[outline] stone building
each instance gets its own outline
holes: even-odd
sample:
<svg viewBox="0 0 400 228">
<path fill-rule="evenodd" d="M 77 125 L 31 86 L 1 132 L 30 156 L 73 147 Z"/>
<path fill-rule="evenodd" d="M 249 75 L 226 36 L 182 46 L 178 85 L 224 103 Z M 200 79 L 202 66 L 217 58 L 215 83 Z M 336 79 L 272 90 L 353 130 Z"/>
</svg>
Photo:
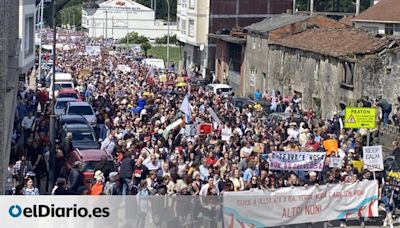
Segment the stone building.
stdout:
<svg viewBox="0 0 400 228">
<path fill-rule="evenodd" d="M 5 172 L 8 166 L 12 132 L 13 128 L 13 121 L 15 110 L 16 91 L 17 89 L 18 78 L 20 46 L 19 33 L 19 1 L 13 0 L 0 0 L 0 130 L 0 194 L 4 194 Z"/>
<path fill-rule="evenodd" d="M 253 94 L 256 89 L 271 91 L 278 90 L 285 96 L 290 96 L 297 92 L 303 96 L 302 105 L 304 110 L 312 108 L 324 118 L 331 116 L 333 111 L 340 111 L 340 104 L 354 105 L 359 98 L 366 95 L 373 99 L 381 96 L 387 98 L 389 102 L 394 103 L 400 94 L 400 56 L 399 41 L 365 32 L 322 16 L 278 15 L 266 19 L 245 28 L 246 38 L 240 38 L 229 35 L 210 35 L 217 40 L 216 75 L 219 80 L 228 82 L 234 89 L 236 95 L 253 98 Z M 237 53 L 229 49 L 237 46 Z M 233 71 L 233 63 L 240 67 Z"/>
</svg>

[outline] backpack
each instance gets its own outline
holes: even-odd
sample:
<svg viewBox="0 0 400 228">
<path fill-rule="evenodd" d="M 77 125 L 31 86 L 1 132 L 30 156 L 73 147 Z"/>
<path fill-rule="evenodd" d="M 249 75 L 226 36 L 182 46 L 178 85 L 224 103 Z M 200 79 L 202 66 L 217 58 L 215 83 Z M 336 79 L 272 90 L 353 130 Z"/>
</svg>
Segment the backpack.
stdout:
<svg viewBox="0 0 400 228">
<path fill-rule="evenodd" d="M 106 195 L 114 195 L 114 189 L 115 183 L 110 183 L 110 181 L 108 181 L 105 186 L 103 190 L 103 193 Z"/>
</svg>

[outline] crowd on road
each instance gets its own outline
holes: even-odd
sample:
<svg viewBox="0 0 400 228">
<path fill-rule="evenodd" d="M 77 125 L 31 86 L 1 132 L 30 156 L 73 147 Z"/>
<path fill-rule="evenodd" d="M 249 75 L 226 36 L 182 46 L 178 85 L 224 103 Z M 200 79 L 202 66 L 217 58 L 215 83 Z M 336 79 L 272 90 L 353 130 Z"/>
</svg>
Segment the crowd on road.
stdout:
<svg viewBox="0 0 400 228">
<path fill-rule="evenodd" d="M 91 184 L 85 183 L 81 162 L 69 163 L 68 159 L 73 148 L 64 146 L 60 143 L 56 145 L 56 186 L 48 191 L 55 195 L 76 194 L 105 195 L 197 195 L 201 196 L 220 195 L 227 191 L 241 191 L 259 189 L 272 191 L 283 187 L 323 185 L 329 183 L 351 183 L 374 178 L 371 171 L 363 168 L 362 149 L 366 144 L 366 136 L 362 130 L 344 128 L 341 116 L 335 112 L 330 119 L 319 119 L 313 110 L 302 110 L 300 94 L 284 96 L 278 91 L 255 92 L 255 99 L 271 104 L 275 112 L 288 113 L 287 118 L 267 120 L 261 110 L 255 106 L 234 107 L 230 97 L 201 88 L 191 89 L 189 81 L 178 87 L 173 83 L 167 83 L 159 76 L 165 74 L 168 82 L 177 81 L 178 75 L 171 72 L 163 72 L 141 63 L 131 56 L 122 54 L 106 55 L 85 55 L 85 45 L 93 41 L 84 39 L 67 50 L 60 50 L 57 55 L 56 71 L 72 73 L 75 81 L 75 87 L 81 95 L 81 99 L 91 104 L 97 117 L 96 132 L 100 149 L 112 155 L 114 167 L 110 166 L 105 156 L 94 166 Z M 18 98 L 12 156 L 9 168 L 9 194 L 38 195 L 47 185 L 43 179 L 47 176 L 50 145 L 49 138 L 49 94 L 44 86 L 34 91 L 21 86 Z M 271 151 L 304 152 L 326 151 L 325 165 L 321 171 L 285 171 L 270 169 Z M 365 97 L 360 100 L 360 105 L 366 107 L 381 107 L 383 122 L 387 123 L 390 105 L 382 98 L 373 101 Z M 212 131 L 205 134 L 199 132 L 191 134 L 186 131 L 186 125 L 200 125 L 204 123 L 212 123 Z M 392 201 L 382 197 L 388 211 L 397 207 L 399 200 Z M 396 161 L 400 162 L 400 142 L 393 142 Z M 342 166 L 330 168 L 330 160 L 339 156 Z M 385 172 L 377 172 L 376 179 L 385 187 Z M 331 150 L 327 141 L 337 143 L 337 149 Z M 263 151 L 254 151 L 254 146 L 263 144 Z M 209 108 L 214 110 L 219 120 L 210 113 Z M 89 70 L 90 74 L 82 75 L 82 70 Z M 391 193 L 383 191 L 383 197 Z"/>
</svg>

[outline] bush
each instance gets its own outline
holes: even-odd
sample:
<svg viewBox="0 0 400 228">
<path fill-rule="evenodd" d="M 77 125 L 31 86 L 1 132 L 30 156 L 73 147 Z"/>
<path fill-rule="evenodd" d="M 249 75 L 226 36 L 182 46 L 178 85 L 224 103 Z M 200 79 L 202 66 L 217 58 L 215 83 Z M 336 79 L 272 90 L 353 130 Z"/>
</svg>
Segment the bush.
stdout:
<svg viewBox="0 0 400 228">
<path fill-rule="evenodd" d="M 120 39 L 120 43 L 126 43 L 128 36 L 128 41 L 129 43 L 138 44 L 148 43 L 149 40 L 144 36 L 140 35 L 136 32 L 132 32 L 125 36 L 124 38 Z"/>
<path fill-rule="evenodd" d="M 165 36 L 157 38 L 156 37 L 155 43 L 158 44 L 167 44 L 167 35 L 165 35 Z M 176 35 L 172 35 L 174 36 L 170 36 L 170 44 L 176 44 L 178 41 L 176 37 Z"/>
</svg>

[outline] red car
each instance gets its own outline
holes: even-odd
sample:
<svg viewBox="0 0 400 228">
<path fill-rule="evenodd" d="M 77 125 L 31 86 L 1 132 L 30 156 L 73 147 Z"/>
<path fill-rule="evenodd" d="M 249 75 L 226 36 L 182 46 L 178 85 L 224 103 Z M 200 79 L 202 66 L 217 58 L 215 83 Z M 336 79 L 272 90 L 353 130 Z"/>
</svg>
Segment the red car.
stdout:
<svg viewBox="0 0 400 228">
<path fill-rule="evenodd" d="M 110 170 L 111 171 L 115 171 L 115 164 L 112 155 L 103 150 L 95 149 L 80 150 L 76 149 L 77 150 L 72 151 L 69 157 L 68 162 L 69 165 L 72 166 L 78 161 L 82 163 L 82 166 L 80 171 L 83 173 L 84 182 L 86 186 L 89 186 L 90 184 L 95 182 L 94 179 L 94 174 L 96 170 L 99 166 L 99 163 L 101 163 L 101 159 L 104 155 L 107 159 L 107 160 L 104 165 L 109 166 Z"/>
<path fill-rule="evenodd" d="M 74 89 L 70 88 L 64 88 L 66 89 L 62 89 L 58 91 L 58 94 L 57 98 L 71 98 L 78 99 L 75 101 L 82 101 L 80 96 L 79 92 Z"/>
</svg>

